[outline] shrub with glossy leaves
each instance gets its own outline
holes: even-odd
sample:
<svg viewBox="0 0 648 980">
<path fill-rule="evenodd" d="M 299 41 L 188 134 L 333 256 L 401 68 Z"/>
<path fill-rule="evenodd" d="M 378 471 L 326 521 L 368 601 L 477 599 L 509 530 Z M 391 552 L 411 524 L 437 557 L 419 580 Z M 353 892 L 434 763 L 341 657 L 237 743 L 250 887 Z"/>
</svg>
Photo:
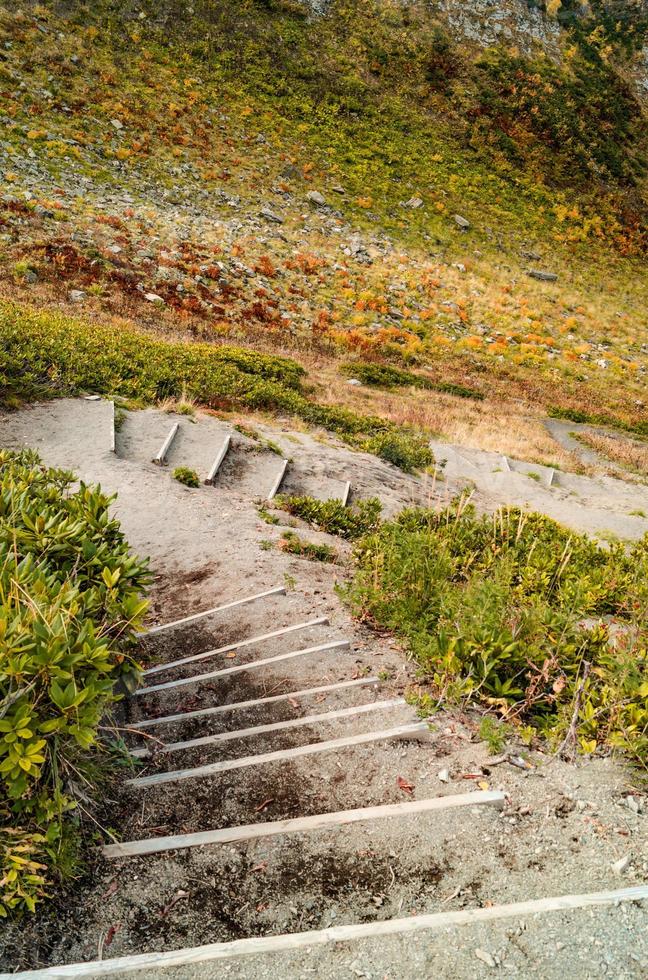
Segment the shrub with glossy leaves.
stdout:
<svg viewBox="0 0 648 980">
<path fill-rule="evenodd" d="M 117 521 L 109 514 L 110 499 L 100 489 L 82 484 L 74 491 L 72 473 L 44 468 L 31 451 L 14 454 L 2 451 L 0 455 L 0 686 L 0 817 L 5 828 L 0 836 L 0 915 L 24 907 L 31 909 L 44 892 L 49 866 L 55 866 L 69 825 L 66 817 L 75 807 L 68 786 L 93 771 L 98 752 L 98 726 L 108 704 L 115 699 L 115 684 L 119 681 L 129 687 L 137 683 L 138 669 L 128 650 L 136 627 L 147 606 L 141 594 L 149 579 L 146 563 L 131 555 Z"/>
</svg>

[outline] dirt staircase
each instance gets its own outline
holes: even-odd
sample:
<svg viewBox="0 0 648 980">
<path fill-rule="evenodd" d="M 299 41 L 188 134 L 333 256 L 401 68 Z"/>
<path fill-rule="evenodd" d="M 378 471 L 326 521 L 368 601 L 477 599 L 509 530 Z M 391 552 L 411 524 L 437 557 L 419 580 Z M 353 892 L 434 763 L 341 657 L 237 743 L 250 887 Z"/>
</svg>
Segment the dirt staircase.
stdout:
<svg viewBox="0 0 648 980">
<path fill-rule="evenodd" d="M 414 673 L 390 643 L 351 622 L 333 593 L 335 571 L 257 548 L 260 535 L 272 532 L 260 523 L 251 494 L 274 470 L 251 471 L 247 485 L 234 468 L 222 483 L 190 492 L 171 479 L 170 467 L 189 464 L 205 476 L 225 435 L 239 436 L 218 419 L 201 417 L 197 423 L 158 412 L 128 414 L 112 451 L 110 402 L 58 402 L 4 418 L 0 430 L 5 445 L 37 445 L 47 462 L 76 468 L 82 478 L 119 492 L 117 508 L 131 542 L 152 555 L 158 575 L 152 625 L 140 639 L 144 686 L 122 703 L 117 723 L 137 766 L 109 796 L 101 820 L 118 838 L 101 849 L 65 907 L 46 926 L 47 946 L 22 952 L 35 966 L 23 978 L 132 977 L 175 978 L 365 977 L 398 980 L 430 975 L 470 980 L 501 970 L 519 977 L 643 976 L 648 965 L 645 907 L 648 889 L 639 869 L 646 836 L 642 816 L 626 809 L 624 775 L 602 761 L 592 775 L 557 761 L 543 771 L 490 757 L 482 743 L 474 743 L 466 718 L 439 713 L 428 726 L 403 699 Z M 298 433 L 298 444 L 279 431 L 273 437 L 295 447 L 295 474 L 316 484 L 322 471 L 341 484 L 349 477 L 369 496 L 379 489 L 390 510 L 429 490 L 377 460 L 324 445 Z M 150 462 L 176 420 L 182 428 L 163 468 Z M 628 878 L 612 868 L 631 846 L 636 863 Z M 272 452 L 250 452 L 251 459 L 276 467 L 281 458 Z M 528 479 L 510 468 L 495 479 Z M 299 579 L 297 585 L 282 584 L 282 573 Z"/>
</svg>

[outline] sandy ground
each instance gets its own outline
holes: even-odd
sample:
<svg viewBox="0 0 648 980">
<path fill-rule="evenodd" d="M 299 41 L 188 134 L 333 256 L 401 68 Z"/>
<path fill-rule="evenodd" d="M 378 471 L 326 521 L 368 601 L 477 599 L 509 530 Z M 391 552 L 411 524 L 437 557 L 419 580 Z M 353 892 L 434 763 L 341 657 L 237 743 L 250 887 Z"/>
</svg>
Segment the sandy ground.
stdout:
<svg viewBox="0 0 648 980">
<path fill-rule="evenodd" d="M 67 893 L 23 928 L 5 926 L 0 941 L 0 964 L 5 971 L 167 949 L 255 936 L 628 886 L 645 882 L 648 876 L 646 803 L 630 770 L 608 758 L 569 764 L 534 753 L 529 771 L 493 761 L 476 735 L 477 713 L 440 712 L 424 741 L 382 741 L 145 789 L 117 783 L 103 804 L 100 818 L 124 840 L 292 817 L 475 790 L 480 783 L 508 794 L 504 811 L 481 807 L 219 847 L 214 846 L 109 862 L 97 856 Z M 341 563 L 326 566 L 289 555 L 262 542 L 277 542 L 283 529 L 262 522 L 256 503 L 266 495 L 281 465 L 281 458 L 214 417 L 180 418 L 181 430 L 164 469 L 150 463 L 176 417 L 153 410 L 129 415 L 117 435 L 116 455 L 109 451 L 112 411 L 107 401 L 61 401 L 0 417 L 0 446 L 33 445 L 48 463 L 66 467 L 118 494 L 115 509 L 135 550 L 150 555 L 156 578 L 150 622 L 162 622 L 285 583 L 287 594 L 251 604 L 141 645 L 145 662 L 165 662 L 321 616 L 330 622 L 202 661 L 201 670 L 225 668 L 344 638 L 351 646 L 130 700 L 120 718 L 125 727 L 134 720 L 379 675 L 381 682 L 151 729 L 166 742 L 373 703 L 402 694 L 416 674 L 396 645 L 351 621 L 333 587 L 347 575 L 344 544 L 325 535 L 304 530 L 309 540 L 329 541 L 340 553 Z M 296 954 L 275 954 L 154 973 L 166 977 L 420 977 L 474 978 L 502 970 L 515 977 L 641 977 L 648 967 L 646 905 L 547 915 L 408 937 L 331 945 Z M 554 489 L 516 469 L 500 472 L 489 455 L 445 447 L 444 481 L 414 479 L 375 459 L 278 425 L 258 429 L 291 456 L 285 489 L 331 497 L 350 479 L 357 497 L 379 496 L 389 514 L 407 503 L 448 499 L 471 478 L 481 506 L 526 502 L 575 526 L 634 538 L 648 529 L 648 522 L 628 515 L 631 495 L 645 491 L 620 482 L 561 476 Z M 415 720 L 412 708 L 402 705 L 153 758 L 146 774 L 380 730 Z M 170 477 L 174 465 L 189 465 L 205 476 L 226 432 L 233 432 L 233 450 L 214 487 L 187 490 Z M 195 667 L 156 674 L 155 682 L 191 676 Z M 628 856 L 623 874 L 612 866 Z"/>
</svg>

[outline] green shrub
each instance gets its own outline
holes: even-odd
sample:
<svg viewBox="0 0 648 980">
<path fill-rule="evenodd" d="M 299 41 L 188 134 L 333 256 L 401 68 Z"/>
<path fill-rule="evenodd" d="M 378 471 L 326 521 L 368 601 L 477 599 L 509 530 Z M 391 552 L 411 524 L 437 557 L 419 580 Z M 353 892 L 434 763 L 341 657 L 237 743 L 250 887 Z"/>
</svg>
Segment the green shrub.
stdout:
<svg viewBox="0 0 648 980">
<path fill-rule="evenodd" d="M 0 836 L 0 915 L 24 908 L 31 909 L 43 895 L 73 830 L 71 813 L 75 805 L 66 787 L 72 779 L 90 785 L 101 753 L 97 729 L 108 704 L 113 700 L 116 681 L 133 687 L 140 673 L 128 650 L 136 626 L 147 606 L 140 595 L 149 578 L 145 563 L 131 555 L 118 524 L 109 514 L 110 499 L 98 489 L 83 485 L 73 491 L 73 474 L 42 468 L 35 453 L 0 452 L 0 641 L 4 650 L 0 665 L 0 815 L 4 829 Z"/>
<path fill-rule="evenodd" d="M 279 496 L 275 502 L 280 508 L 328 533 L 347 539 L 354 539 L 377 529 L 379 525 L 382 506 L 377 497 L 355 502 L 352 506 L 346 506 L 338 499 L 322 501 L 309 496 Z"/>
<path fill-rule="evenodd" d="M 341 370 L 344 374 L 354 377 L 366 385 L 374 387 L 387 388 L 410 386 L 452 394 L 458 397 L 480 400 L 484 400 L 484 395 L 478 391 L 459 385 L 447 382 L 435 382 L 428 378 L 405 370 L 386 365 L 371 363 L 354 362 L 342 365 Z"/>
<path fill-rule="evenodd" d="M 335 550 L 328 545 L 323 543 L 318 543 L 308 542 L 303 539 L 293 531 L 285 531 L 282 535 L 280 546 L 283 551 L 306 558 L 310 560 L 328 563 L 337 561 L 337 556 Z"/>
<path fill-rule="evenodd" d="M 363 443 L 363 448 L 408 473 L 412 473 L 434 463 L 434 456 L 429 446 L 429 437 L 409 432 L 388 431 L 377 434 Z"/>
<path fill-rule="evenodd" d="M 200 487 L 200 479 L 196 471 L 187 467 L 182 466 L 174 469 L 173 474 L 172 473 L 174 479 L 189 488 L 196 488 Z"/>
<path fill-rule="evenodd" d="M 580 747 L 591 752 L 599 745 L 620 746 L 644 760 L 648 753 L 648 632 L 644 618 L 648 599 L 648 536 L 628 552 L 618 542 L 604 548 L 542 516 L 507 509 L 483 518 L 459 501 L 444 512 L 410 509 L 362 539 L 356 549 L 357 574 L 345 594 L 356 615 L 403 636 L 438 697 L 470 697 L 498 707 L 506 719 L 532 723 L 539 731 L 556 739 L 567 730 L 586 664 L 592 665 L 578 705 Z M 596 619 L 611 614 L 627 627 L 611 646 L 608 628 Z"/>
<path fill-rule="evenodd" d="M 47 311 L 39 312 L 14 304 L 0 302 L 0 403 L 13 407 L 17 399 L 72 396 L 85 391 L 118 395 L 145 404 L 167 399 L 191 399 L 215 409 L 237 408 L 283 412 L 338 433 L 352 445 L 366 447 L 361 436 L 379 433 L 378 448 L 388 441 L 386 433 L 399 431 L 379 417 L 357 415 L 344 407 L 320 405 L 308 399 L 301 390 L 302 367 L 290 359 L 235 348 L 193 343 L 170 343 L 133 330 L 109 327 Z M 418 455 L 413 443 L 410 451 L 406 446 L 413 437 L 403 434 L 403 451 L 391 450 L 392 461 L 402 458 L 409 465 L 408 455 Z M 266 446 L 274 452 L 279 447 Z"/>
</svg>

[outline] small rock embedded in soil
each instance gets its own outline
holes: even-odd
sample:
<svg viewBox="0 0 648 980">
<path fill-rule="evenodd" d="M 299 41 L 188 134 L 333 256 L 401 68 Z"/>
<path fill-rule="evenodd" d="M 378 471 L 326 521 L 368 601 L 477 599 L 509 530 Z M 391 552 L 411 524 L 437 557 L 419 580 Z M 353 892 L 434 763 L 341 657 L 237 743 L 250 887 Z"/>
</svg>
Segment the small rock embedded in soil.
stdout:
<svg viewBox="0 0 648 980">
<path fill-rule="evenodd" d="M 480 949 L 476 949 L 475 952 L 475 957 L 484 963 L 488 966 L 493 969 L 496 967 L 496 963 L 494 959 L 491 954 L 487 952 Z"/>
<path fill-rule="evenodd" d="M 306 197 L 309 202 L 319 207 L 326 206 L 326 200 L 324 196 L 319 192 L 314 190 L 307 192 Z"/>
<path fill-rule="evenodd" d="M 612 864 L 611 866 L 614 871 L 619 874 L 624 874 L 628 869 L 630 865 L 631 861 L 631 854 L 626 854 L 620 859 Z"/>
<path fill-rule="evenodd" d="M 86 296 L 85 292 L 81 290 L 77 290 L 73 289 L 68 292 L 68 300 L 72 303 L 81 303 L 85 300 Z"/>
<path fill-rule="evenodd" d="M 540 281 L 553 282 L 557 281 L 558 275 L 554 273 L 538 270 L 530 270 L 528 274 L 533 278 Z"/>
<path fill-rule="evenodd" d="M 465 230 L 469 229 L 471 227 L 470 223 L 466 218 L 456 213 L 453 217 L 456 224 L 460 229 Z"/>
<path fill-rule="evenodd" d="M 273 223 L 282 224 L 284 223 L 284 219 L 267 208 L 263 208 L 259 212 L 260 216 Z"/>
</svg>

